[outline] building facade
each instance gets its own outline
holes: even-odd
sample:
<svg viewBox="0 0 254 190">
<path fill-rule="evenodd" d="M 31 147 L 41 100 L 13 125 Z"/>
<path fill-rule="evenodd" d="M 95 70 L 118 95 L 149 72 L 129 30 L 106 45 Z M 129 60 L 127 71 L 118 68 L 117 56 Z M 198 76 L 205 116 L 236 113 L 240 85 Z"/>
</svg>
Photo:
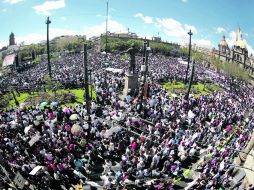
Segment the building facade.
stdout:
<svg viewBox="0 0 254 190">
<path fill-rule="evenodd" d="M 213 48 L 212 53 L 215 57 L 217 57 L 221 60 L 225 62 L 231 62 L 231 63 L 235 62 L 239 64 L 240 66 L 244 68 L 249 72 L 250 76 L 254 77 L 254 70 L 253 63 L 254 59 L 253 58 L 248 56 L 248 50 L 245 42 L 243 39 L 240 27 L 238 27 L 236 33 L 236 37 L 234 45 L 230 48 L 224 36 L 222 38 L 218 45 L 218 49 Z"/>
</svg>

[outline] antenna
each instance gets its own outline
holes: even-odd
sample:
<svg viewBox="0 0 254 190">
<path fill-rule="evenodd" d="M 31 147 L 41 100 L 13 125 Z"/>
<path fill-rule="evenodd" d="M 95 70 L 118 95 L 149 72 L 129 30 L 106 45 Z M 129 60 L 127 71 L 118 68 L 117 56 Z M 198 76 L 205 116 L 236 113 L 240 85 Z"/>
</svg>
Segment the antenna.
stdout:
<svg viewBox="0 0 254 190">
<path fill-rule="evenodd" d="M 108 50 L 108 2 L 107 0 L 107 4 L 106 17 L 106 46 L 105 50 L 106 54 L 105 59 L 106 61 Z"/>
</svg>

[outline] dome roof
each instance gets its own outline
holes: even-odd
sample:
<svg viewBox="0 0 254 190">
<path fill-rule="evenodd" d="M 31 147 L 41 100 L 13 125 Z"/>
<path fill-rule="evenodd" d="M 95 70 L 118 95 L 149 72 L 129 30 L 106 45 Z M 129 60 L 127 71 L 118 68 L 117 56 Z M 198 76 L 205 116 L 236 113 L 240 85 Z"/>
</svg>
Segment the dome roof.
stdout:
<svg viewBox="0 0 254 190">
<path fill-rule="evenodd" d="M 225 41 L 225 37 L 224 35 L 219 44 L 219 45 L 224 47 L 228 47 L 228 44 L 226 40 Z"/>
<path fill-rule="evenodd" d="M 238 46 L 243 49 L 247 49 L 246 44 L 242 39 L 238 39 L 236 43 L 236 46 Z"/>
<path fill-rule="evenodd" d="M 228 46 L 228 42 L 227 44 L 226 40 L 221 40 L 219 44 L 221 46 Z"/>
</svg>

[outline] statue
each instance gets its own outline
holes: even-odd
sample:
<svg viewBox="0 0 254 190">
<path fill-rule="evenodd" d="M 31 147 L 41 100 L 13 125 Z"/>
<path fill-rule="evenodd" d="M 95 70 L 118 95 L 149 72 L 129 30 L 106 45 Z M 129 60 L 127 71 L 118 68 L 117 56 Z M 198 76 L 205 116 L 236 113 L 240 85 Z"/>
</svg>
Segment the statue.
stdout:
<svg viewBox="0 0 254 190">
<path fill-rule="evenodd" d="M 122 53 L 129 53 L 130 55 L 129 69 L 129 73 L 135 74 L 135 65 L 136 67 L 135 60 L 135 54 L 138 52 L 136 48 L 135 49 L 135 44 L 133 44 L 130 46 L 132 47 Z"/>
</svg>

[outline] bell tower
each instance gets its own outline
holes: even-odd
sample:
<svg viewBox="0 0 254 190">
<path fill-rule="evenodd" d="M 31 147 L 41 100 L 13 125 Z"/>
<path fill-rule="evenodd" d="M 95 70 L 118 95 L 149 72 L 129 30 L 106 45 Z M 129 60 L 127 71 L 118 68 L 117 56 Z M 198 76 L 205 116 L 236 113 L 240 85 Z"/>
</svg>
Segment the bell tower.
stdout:
<svg viewBox="0 0 254 190">
<path fill-rule="evenodd" d="M 9 46 L 15 45 L 15 39 L 13 31 L 10 35 L 9 40 Z"/>
</svg>

